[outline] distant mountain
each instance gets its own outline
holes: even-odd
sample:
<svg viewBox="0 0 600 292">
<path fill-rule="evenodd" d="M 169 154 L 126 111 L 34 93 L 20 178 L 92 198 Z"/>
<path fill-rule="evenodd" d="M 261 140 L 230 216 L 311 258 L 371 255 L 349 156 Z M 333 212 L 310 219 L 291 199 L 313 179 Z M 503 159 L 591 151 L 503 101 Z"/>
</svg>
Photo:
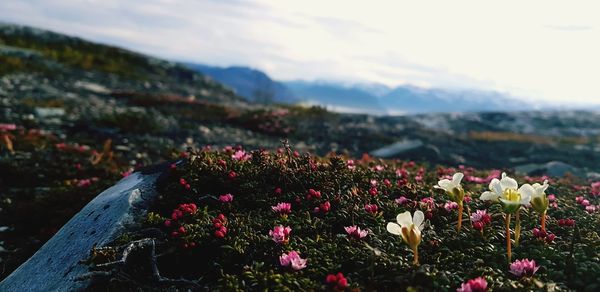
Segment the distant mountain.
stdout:
<svg viewBox="0 0 600 292">
<path fill-rule="evenodd" d="M 222 83 L 232 88 L 237 94 L 246 98 L 251 101 L 262 103 L 278 102 L 279 103 L 294 103 L 299 101 L 294 94 L 282 83 L 272 80 L 268 75 L 261 71 L 246 67 L 235 66 L 226 68 L 209 66 L 200 64 L 186 63 L 185 65 L 192 69 L 209 76 L 217 81 Z"/>
<path fill-rule="evenodd" d="M 290 81 L 285 83 L 296 95 L 304 100 L 325 106 L 333 110 L 378 114 L 405 114 L 451 112 L 479 112 L 502 111 L 514 111 L 532 107 L 528 104 L 493 91 L 461 90 L 427 89 L 411 86 L 401 86 L 394 88 L 390 88 L 384 85 L 375 83 L 366 83 L 352 84 L 318 81 L 311 82 L 305 81 Z"/>
<path fill-rule="evenodd" d="M 293 91 L 295 95 L 302 99 L 303 101 L 324 106 L 334 111 L 379 114 L 382 114 L 386 112 L 384 107 L 382 106 L 378 97 L 360 88 L 349 85 L 345 85 L 320 81 L 315 82 L 299 81 L 289 81 L 284 84 Z"/>
<path fill-rule="evenodd" d="M 380 102 L 385 105 L 389 113 L 396 111 L 406 113 L 424 113 L 447 112 L 470 112 L 511 111 L 522 110 L 530 105 L 499 93 L 490 91 L 462 90 L 426 89 L 408 86 L 402 86 L 396 88 L 387 94 L 381 97 Z"/>
</svg>

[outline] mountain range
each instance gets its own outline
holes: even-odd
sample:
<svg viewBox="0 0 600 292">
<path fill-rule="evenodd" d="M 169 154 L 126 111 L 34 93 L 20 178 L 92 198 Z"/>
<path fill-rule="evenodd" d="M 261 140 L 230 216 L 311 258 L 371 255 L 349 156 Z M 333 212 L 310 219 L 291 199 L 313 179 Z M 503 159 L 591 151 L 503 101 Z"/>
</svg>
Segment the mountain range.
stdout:
<svg viewBox="0 0 600 292">
<path fill-rule="evenodd" d="M 470 90 L 456 90 L 437 88 L 426 89 L 408 85 L 395 87 L 389 87 L 383 84 L 375 83 L 360 83 L 356 84 L 328 81 L 305 81 L 301 80 L 285 81 L 276 81 L 265 73 L 256 69 L 238 66 L 232 67 L 217 67 L 200 64 L 186 63 L 188 67 L 204 74 L 228 86 L 239 95 L 256 102 L 301 103 L 323 106 L 333 111 L 382 115 L 451 112 L 484 112 L 515 111 L 533 108 L 530 104 L 500 93 L 492 91 Z"/>
</svg>

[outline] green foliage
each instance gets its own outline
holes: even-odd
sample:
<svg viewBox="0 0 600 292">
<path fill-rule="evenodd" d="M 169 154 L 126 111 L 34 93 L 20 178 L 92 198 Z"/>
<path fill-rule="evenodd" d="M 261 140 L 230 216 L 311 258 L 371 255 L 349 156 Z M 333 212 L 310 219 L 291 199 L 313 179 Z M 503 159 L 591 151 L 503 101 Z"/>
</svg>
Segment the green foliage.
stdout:
<svg viewBox="0 0 600 292">
<path fill-rule="evenodd" d="M 468 279 L 483 276 L 494 290 L 560 289 L 593 290 L 600 270 L 598 230 L 600 221 L 597 215 L 587 213 L 573 201 L 582 192 L 571 189 L 572 180 L 553 183 L 549 192 L 556 193 L 559 208 L 550 208 L 548 226 L 557 236 L 553 243 L 545 243 L 535 238 L 530 230 L 539 225 L 539 216 L 533 211 L 522 212 L 523 232 L 521 244 L 513 249 L 513 259 L 531 258 L 541 266 L 534 279 L 519 279 L 509 273 L 506 257 L 503 219 L 499 205 L 489 205 L 476 199 L 466 205 L 470 210 L 486 209 L 493 214 L 492 224 L 482 234 L 466 224 L 460 234 L 455 231 L 457 211 L 446 211 L 442 205 L 449 199 L 446 194 L 432 188 L 439 176 L 435 171 L 423 172 L 423 180 L 414 180 L 421 167 L 397 161 L 361 160 L 354 170 L 349 169 L 342 157 L 335 156 L 322 158 L 305 155 L 295 157 L 288 148 L 284 153 L 253 152 L 250 161 L 232 160 L 233 151 L 192 152 L 187 165 L 172 171 L 169 183 L 162 189 L 163 199 L 156 204 L 148 224 L 164 231 L 164 255 L 158 268 L 175 278 L 200 279 L 204 289 L 240 291 L 265 289 L 287 291 L 326 289 L 325 275 L 343 272 L 351 286 L 367 290 L 454 290 Z M 422 209 L 429 219 L 420 248 L 421 266 L 413 267 L 411 250 L 398 237 L 387 232 L 385 227 L 400 211 Z M 298 251 L 302 257 L 308 259 L 308 266 L 299 272 L 279 266 L 278 258 L 282 253 L 291 250 Z M 292 230 L 289 244 L 276 244 L 267 233 L 276 225 L 290 226 Z M 181 203 L 195 203 L 199 209 L 196 213 L 177 220 L 170 219 L 171 212 Z M 219 214 L 226 215 L 228 232 L 223 239 L 214 236 L 211 220 Z M 357 225 L 370 231 L 362 241 L 346 236 L 344 226 Z M 292 202 L 292 213 L 285 218 L 275 214 L 270 208 L 279 202 Z M 476 198 L 488 186 L 465 182 L 466 194 Z M 578 229 L 558 226 L 556 221 L 561 218 L 576 218 Z M 331 212 L 315 213 L 313 209 L 326 201 L 331 202 Z M 411 174 L 406 181 L 398 183 L 396 169 L 404 169 Z M 223 203 L 217 200 L 218 196 L 227 193 L 235 195 L 232 203 Z M 379 212 L 373 215 L 364 210 L 364 204 L 378 204 Z M 322 198 L 307 199 L 307 193 L 310 188 L 321 191 Z M 402 195 L 414 203 L 400 205 L 393 200 Z M 372 179 L 377 181 L 378 195 L 369 194 Z M 435 198 L 435 205 L 428 205 L 420 200 L 429 197 Z M 170 233 L 183 226 L 187 232 L 174 236 Z M 188 191 L 179 180 L 183 179 L 192 186 Z M 275 193 L 275 188 L 282 188 L 282 194 Z M 229 176 L 231 172 L 238 174 L 234 179 Z M 383 170 L 375 170 L 376 165 L 383 166 Z M 487 175 L 484 171 L 473 174 Z M 383 183 L 387 178 L 392 184 Z"/>
</svg>

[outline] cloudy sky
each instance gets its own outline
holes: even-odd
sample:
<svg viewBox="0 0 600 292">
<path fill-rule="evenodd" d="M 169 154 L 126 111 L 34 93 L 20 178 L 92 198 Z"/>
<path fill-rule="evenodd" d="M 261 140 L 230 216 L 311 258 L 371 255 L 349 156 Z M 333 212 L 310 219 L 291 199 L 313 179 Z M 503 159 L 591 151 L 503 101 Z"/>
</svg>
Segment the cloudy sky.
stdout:
<svg viewBox="0 0 600 292">
<path fill-rule="evenodd" d="M 112 0 L 0 0 L 0 21 L 32 25 L 124 47 L 173 60 L 192 61 L 221 66 L 246 65 L 262 69 L 276 79 L 320 79 L 353 82 L 380 82 L 391 86 L 409 84 L 426 87 L 477 88 L 505 92 L 532 100 L 567 103 L 600 103 L 600 1 L 399 1 L 305 0 L 301 1 L 179 0 L 142 0 L 138 1 Z"/>
</svg>

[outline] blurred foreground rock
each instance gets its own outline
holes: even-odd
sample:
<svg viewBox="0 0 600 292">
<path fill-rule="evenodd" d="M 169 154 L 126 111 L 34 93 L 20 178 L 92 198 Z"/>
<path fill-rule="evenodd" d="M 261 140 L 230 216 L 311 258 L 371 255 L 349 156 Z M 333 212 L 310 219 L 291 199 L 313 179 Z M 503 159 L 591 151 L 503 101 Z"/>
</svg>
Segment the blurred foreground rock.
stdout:
<svg viewBox="0 0 600 292">
<path fill-rule="evenodd" d="M 88 265 L 84 263 L 89 257 L 92 247 L 105 245 L 113 241 L 125 231 L 135 227 L 136 222 L 145 215 L 148 208 L 157 195 L 156 186 L 158 179 L 164 172 L 166 166 L 159 166 L 133 173 L 99 195 L 87 205 L 64 226 L 36 253 L 3 281 L 0 284 L 0 291 L 73 291 L 86 289 L 90 283 L 90 279 L 82 279 L 82 276 L 89 272 Z"/>
</svg>

